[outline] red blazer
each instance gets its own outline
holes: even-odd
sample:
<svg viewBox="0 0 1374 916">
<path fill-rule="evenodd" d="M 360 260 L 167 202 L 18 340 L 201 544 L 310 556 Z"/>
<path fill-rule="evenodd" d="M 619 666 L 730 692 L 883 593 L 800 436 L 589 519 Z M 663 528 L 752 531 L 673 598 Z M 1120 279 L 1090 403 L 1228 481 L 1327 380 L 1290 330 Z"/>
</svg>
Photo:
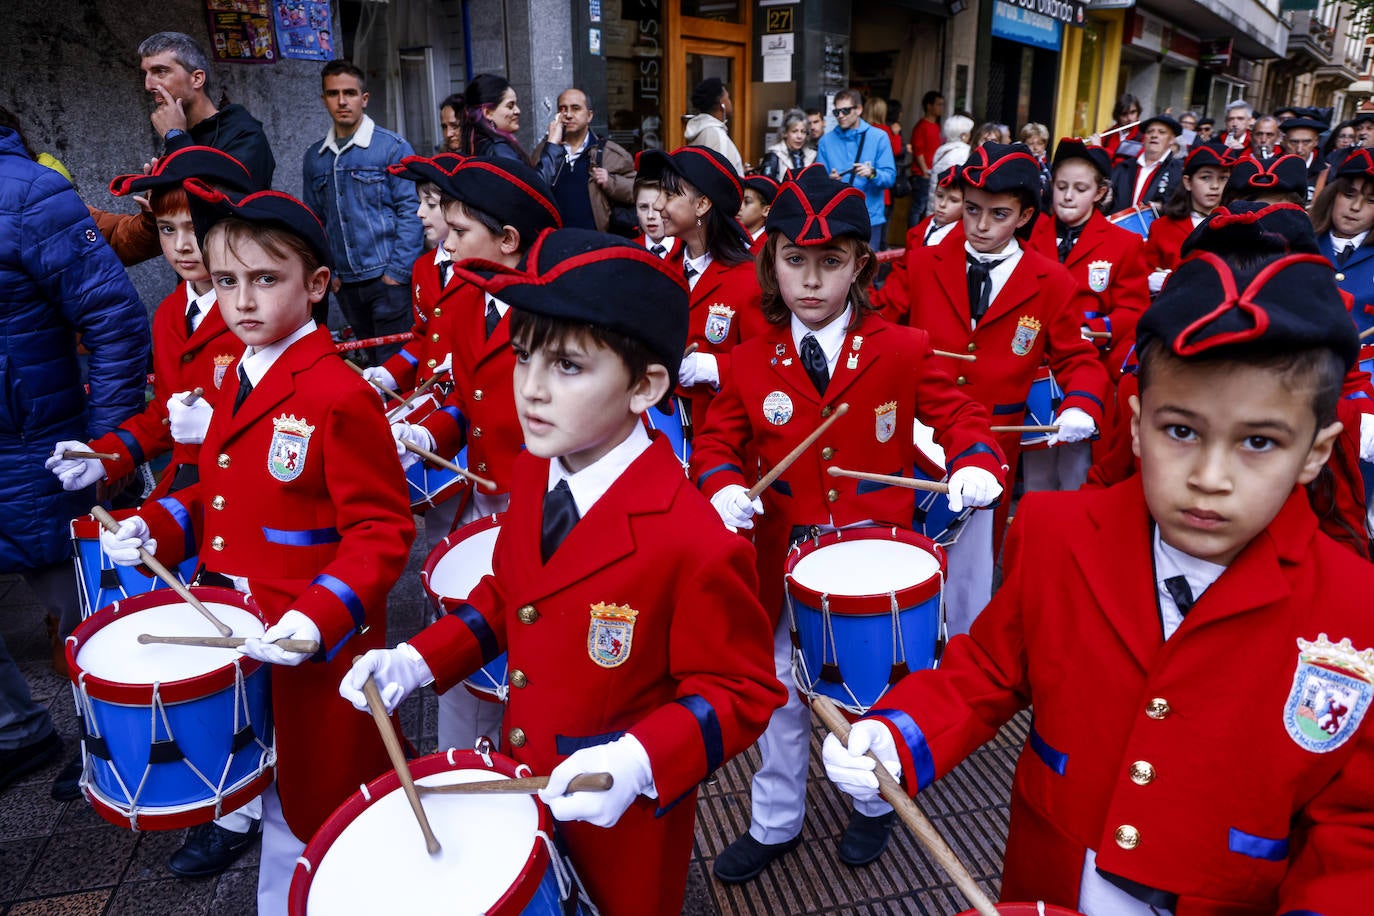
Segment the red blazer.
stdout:
<svg viewBox="0 0 1374 916">
<path fill-rule="evenodd" d="M 730 483 L 750 487 L 807 436 L 842 402 L 850 408 L 815 446 L 805 451 L 762 496 L 766 511 L 755 520 L 759 570 L 764 606 L 775 616 L 782 608 L 782 569 L 792 526 L 820 524 L 848 525 L 868 519 L 911 529 L 915 491 L 829 476 L 829 466 L 910 477 L 918 453 L 910 433 L 917 418 L 933 428 L 953 470 L 966 466 L 982 467 L 1002 480 L 1006 464 L 988 429 L 988 412 L 953 383 L 948 360 L 932 356 L 926 332 L 895 325 L 869 314 L 848 334 L 825 395 L 820 395 L 801 364 L 788 323 L 770 326 L 767 334 L 743 342 L 733 354 L 731 374 L 694 440 L 690 474 L 708 497 Z"/>
<path fill-rule="evenodd" d="M 761 295 L 753 259 L 730 267 L 714 261 L 705 270 L 690 293 L 688 344 L 697 343 L 699 353 L 715 355 L 723 382 L 728 373 L 730 351 L 741 341 L 762 332 L 767 327 L 762 315 Z M 691 402 L 693 425 L 700 425 L 715 391 L 710 385 L 699 384 L 678 391 Z"/>
<path fill-rule="evenodd" d="M 891 263 L 887 277 L 881 289 L 869 288 L 869 301 L 887 321 L 904 324 L 910 309 L 910 302 L 908 292 L 908 261 L 912 252 L 926 246 L 924 241 L 932 220 L 928 215 L 915 226 L 909 229 L 906 236 L 904 253 Z M 957 235 L 963 239 L 962 224 L 952 229 L 946 237 Z"/>
<path fill-rule="evenodd" d="M 1195 228 L 1190 215 L 1179 220 L 1168 217 L 1160 217 L 1151 224 L 1148 239 L 1145 245 L 1145 258 L 1147 271 L 1176 269 L 1180 259 L 1180 250 L 1183 243 Z"/>
<path fill-rule="evenodd" d="M 211 307 L 192 336 L 187 339 L 185 323 L 187 284 L 183 282 L 158 307 L 152 322 L 154 369 L 153 397 L 142 412 L 131 417 L 114 430 L 90 443 L 91 450 L 119 455 L 117 460 L 103 462 L 108 479 L 114 481 L 133 473 L 136 465 L 172 451 L 170 464 L 150 496 L 159 497 L 169 493 L 178 465 L 196 466 L 200 446 L 175 443 L 168 425 L 166 403 L 172 393 L 204 388 L 203 397 L 213 406 L 227 378 L 231 391 L 237 392 L 237 378 L 230 370 L 245 348 L 242 342 L 229 331 L 217 306 Z"/>
<path fill-rule="evenodd" d="M 1349 639 L 1357 652 L 1374 648 L 1374 620 L 1363 605 L 1374 584 L 1374 568 L 1320 535 L 1304 495 L 1295 491 L 1277 515 L 1200 598 L 1171 639 L 1163 642 L 1153 573 L 1151 524 L 1139 479 L 1109 490 L 1027 495 L 1008 539 L 1004 583 L 967 635 L 952 638 L 938 669 L 914 672 L 884 697 L 885 713 L 872 715 L 893 730 L 909 792 L 925 787 L 990 738 L 1018 709 L 1034 706 L 1033 729 L 1015 770 L 1002 890 L 1004 900 L 1041 900 L 1075 909 L 1086 848 L 1096 850 L 1098 866 L 1130 880 L 1179 895 L 1178 916 L 1226 916 L 1318 912 L 1330 915 L 1366 913 L 1374 874 L 1374 811 L 1368 791 L 1374 776 L 1374 720 L 1362 705 L 1349 709 L 1348 738 L 1340 746 L 1306 750 L 1284 722 L 1298 711 L 1300 687 L 1332 672 L 1300 662 L 1298 640 Z M 1115 840 L 1122 824 L 1138 830 L 1139 845 L 1125 849 Z M 1368 695 L 1369 667 L 1352 679 Z"/>
<path fill-rule="evenodd" d="M 606 914 L 678 913 L 692 851 L 696 784 L 755 741 L 785 694 L 773 674 L 771 625 L 758 600 L 751 547 L 724 528 L 714 510 L 683 476 L 679 462 L 660 433 L 575 526 L 546 566 L 540 559 L 540 530 L 549 463 L 524 452 L 515 462 L 511 503 L 495 547 L 492 569 L 462 606 L 408 641 L 428 662 L 438 691 L 447 690 L 500 652 L 508 650 L 512 687 L 504 718 L 503 750 L 543 775 L 577 749 L 633 734 L 648 752 L 658 799 L 638 798 L 610 830 L 572 821 L 558 825 L 575 865 L 597 906 Z M 593 655 L 597 635 L 613 636 L 624 633 L 621 656 Z M 594 615 L 617 607 L 638 612 L 627 631 Z"/>
<path fill-rule="evenodd" d="M 411 276 L 412 308 L 415 322 L 412 328 L 413 339 L 407 342 L 403 348 L 386 361 L 384 368 L 394 377 L 400 393 L 407 393 L 422 384 L 433 374 L 432 370 L 443 361 L 450 349 L 436 346 L 429 338 L 429 320 L 442 314 L 437 304 L 445 291 L 441 284 L 440 270 L 434 262 L 435 252 L 431 249 L 422 252 L 413 264 Z"/>
<path fill-rule="evenodd" d="M 970 330 L 964 235 L 956 230 L 938 246 L 915 250 L 910 257 L 907 292 L 912 306 L 906 323 L 928 330 L 933 348 L 977 355 L 976 363 L 959 363 L 956 380 L 968 396 L 988 409 L 994 425 L 1017 425 L 1023 421 L 1026 397 L 1040 365 L 1048 363 L 1065 395 L 1062 408 L 1081 407 L 1101 426 L 1110 382 L 1091 345 L 1080 334 L 1082 315 L 1094 308 L 1095 300 L 1081 290 L 1062 264 L 1026 249 L 1009 279 L 975 330 Z M 1002 433 L 997 439 L 1009 463 L 1014 463 L 1020 451 L 1020 433 Z"/>
<path fill-rule="evenodd" d="M 523 449 L 523 433 L 516 414 L 513 390 L 514 355 L 509 335 L 509 310 L 498 322 L 489 340 L 485 335 L 486 293 L 474 285 L 455 281 L 445 293 L 438 309 L 444 314 L 431 322 L 432 337 L 440 337 L 440 344 L 452 352 L 454 386 L 440 410 L 429 415 L 420 423 L 434 435 L 438 452 L 445 456 L 455 455 L 466 443 L 470 470 L 495 481 L 500 493 L 509 492 L 511 468 L 515 457 Z"/>
<path fill-rule="evenodd" d="M 1134 343 L 1136 324 L 1150 302 L 1145 262 L 1143 256 L 1144 242 L 1139 236 L 1112 224 L 1099 211 L 1094 210 L 1064 264 L 1079 286 L 1080 291 L 1096 303 L 1083 316 L 1083 324 L 1091 331 L 1111 333 L 1111 338 L 1092 340 L 1101 355 L 1104 367 L 1113 380 L 1119 378 L 1122 361 Z M 1038 220 L 1031 237 L 1031 245 L 1050 260 L 1058 260 L 1054 219 L 1043 218 Z"/>
<path fill-rule="evenodd" d="M 385 421 L 370 387 L 341 363 L 327 331 L 321 328 L 285 350 L 234 415 L 231 397 L 219 401 L 201 452 L 199 483 L 159 500 L 146 502 L 139 511 L 158 543 L 157 557 L 171 566 L 198 551 L 210 571 L 248 577 L 250 589 L 270 625 L 292 608 L 308 615 L 322 631 L 323 653 L 298 667 L 272 666 L 272 701 L 277 740 L 277 783 L 286 820 L 296 837 L 308 837 L 351 792 L 389 766 L 373 723 L 337 696 L 337 686 L 357 653 L 385 645 L 386 598 L 405 566 L 414 532 L 404 477 Z M 304 423 L 282 427 L 288 417 Z"/>
</svg>

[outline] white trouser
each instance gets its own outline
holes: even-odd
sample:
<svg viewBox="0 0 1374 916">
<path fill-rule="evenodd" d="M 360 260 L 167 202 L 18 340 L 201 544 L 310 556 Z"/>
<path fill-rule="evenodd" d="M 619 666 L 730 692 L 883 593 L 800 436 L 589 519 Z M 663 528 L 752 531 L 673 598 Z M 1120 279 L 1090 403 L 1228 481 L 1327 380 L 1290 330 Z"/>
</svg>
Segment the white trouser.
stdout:
<svg viewBox="0 0 1374 916">
<path fill-rule="evenodd" d="M 426 558 L 434 549 L 450 532 L 454 526 L 454 522 L 461 500 L 455 497 L 430 509 L 423 515 L 424 523 L 423 527 Z"/>
<path fill-rule="evenodd" d="M 967 633 L 973 622 L 991 598 L 993 567 L 992 529 L 995 511 L 990 508 L 974 511 L 965 524 L 957 541 L 946 550 L 948 564 L 944 595 L 948 637 Z"/>
<path fill-rule="evenodd" d="M 1065 491 L 1077 490 L 1085 482 L 1092 463 L 1091 444 L 1088 440 L 1035 451 L 1023 451 L 1019 458 L 1026 492 Z"/>
<path fill-rule="evenodd" d="M 263 810 L 262 796 L 258 796 L 239 808 L 218 818 L 213 822 L 219 827 L 237 833 L 246 833 L 251 830 L 255 822 L 261 819 Z"/>
<path fill-rule="evenodd" d="M 306 843 L 294 836 L 284 820 L 275 782 L 262 795 L 263 808 L 262 815 L 263 825 L 258 882 L 258 916 L 287 916 L 289 890 L 297 859 L 304 853 Z"/>
</svg>

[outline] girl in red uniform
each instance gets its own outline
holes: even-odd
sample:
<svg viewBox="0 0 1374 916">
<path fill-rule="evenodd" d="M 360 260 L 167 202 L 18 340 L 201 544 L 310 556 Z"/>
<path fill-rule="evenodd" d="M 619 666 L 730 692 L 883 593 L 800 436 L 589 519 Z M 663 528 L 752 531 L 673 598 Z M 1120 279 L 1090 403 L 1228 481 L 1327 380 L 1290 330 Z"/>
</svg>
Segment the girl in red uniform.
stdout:
<svg viewBox="0 0 1374 916">
<path fill-rule="evenodd" d="M 1149 288 L 1152 295 L 1158 293 L 1168 275 L 1178 264 L 1183 240 L 1221 203 L 1234 161 L 1230 151 L 1222 144 L 1208 144 L 1196 147 L 1187 157 L 1184 164 L 1182 182 L 1162 209 L 1161 216 L 1151 226 L 1145 249 L 1146 264 L 1150 271 Z"/>
</svg>

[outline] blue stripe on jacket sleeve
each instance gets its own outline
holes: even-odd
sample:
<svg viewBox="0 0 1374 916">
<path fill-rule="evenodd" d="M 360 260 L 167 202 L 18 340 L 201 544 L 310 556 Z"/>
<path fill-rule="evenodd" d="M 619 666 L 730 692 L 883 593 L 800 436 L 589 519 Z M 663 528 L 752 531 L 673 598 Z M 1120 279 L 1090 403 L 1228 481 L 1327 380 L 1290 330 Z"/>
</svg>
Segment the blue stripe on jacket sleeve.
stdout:
<svg viewBox="0 0 1374 916">
<path fill-rule="evenodd" d="M 125 447 L 131 456 L 132 462 L 134 465 L 144 463 L 146 459 L 144 451 L 133 434 L 122 428 L 116 428 L 113 432 Z"/>
<path fill-rule="evenodd" d="M 1034 727 L 1034 721 L 1031 722 L 1028 741 L 1031 748 L 1036 754 L 1052 771 L 1061 776 L 1065 775 L 1067 765 L 1068 755 L 1057 750 L 1047 743 Z"/>
<path fill-rule="evenodd" d="M 894 726 L 907 746 L 913 762 L 915 773 L 917 792 L 934 782 L 936 775 L 932 754 L 923 733 L 912 717 L 905 712 L 897 709 L 886 708 L 870 710 L 866 718 L 882 718 Z"/>
<path fill-rule="evenodd" d="M 448 613 L 456 617 L 466 625 L 472 633 L 481 650 L 483 665 L 487 664 L 501 654 L 500 648 L 495 635 L 485 618 L 471 604 L 463 603 L 451 608 Z"/>
<path fill-rule="evenodd" d="M 164 497 L 157 500 L 158 504 L 168 512 L 182 529 L 184 540 L 184 549 L 183 560 L 195 556 L 197 552 L 194 529 L 188 512 L 181 502 L 171 497 Z"/>
<path fill-rule="evenodd" d="M 1287 838 L 1274 839 L 1251 834 L 1231 826 L 1229 830 L 1228 845 L 1230 851 L 1253 858 L 1271 861 L 1283 861 L 1287 859 L 1289 851 L 1289 842 Z"/>
<path fill-rule="evenodd" d="M 337 529 L 332 527 L 315 529 L 293 530 L 271 528 L 264 526 L 262 530 L 265 538 L 269 543 L 290 546 L 316 546 L 340 542 L 341 537 Z"/>
</svg>

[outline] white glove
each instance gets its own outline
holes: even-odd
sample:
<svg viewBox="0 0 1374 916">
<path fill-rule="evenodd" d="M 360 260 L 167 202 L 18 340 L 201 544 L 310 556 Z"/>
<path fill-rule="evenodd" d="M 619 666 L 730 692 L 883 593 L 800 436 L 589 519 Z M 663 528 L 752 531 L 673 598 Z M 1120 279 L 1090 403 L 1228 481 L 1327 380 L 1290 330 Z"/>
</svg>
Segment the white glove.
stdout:
<svg viewBox="0 0 1374 916">
<path fill-rule="evenodd" d="M 145 521 L 141 517 L 135 516 L 120 522 L 117 532 L 111 532 L 102 527 L 100 534 L 101 548 L 117 566 L 135 566 L 142 562 L 138 553 L 140 547 L 146 548 L 150 553 L 156 553 L 157 541 L 149 537 L 150 531 Z"/>
<path fill-rule="evenodd" d="M 89 447 L 87 443 L 74 440 L 64 440 L 55 444 L 52 456 L 45 461 L 44 467 L 58 477 L 64 491 L 76 491 L 84 489 L 105 478 L 104 466 L 99 459 L 62 458 L 62 452 L 70 450 L 88 451 Z"/>
<path fill-rule="evenodd" d="M 398 455 L 403 468 L 408 468 L 413 464 L 421 460 L 420 456 L 408 450 L 405 444 L 409 443 L 433 452 L 435 445 L 435 441 L 431 433 L 423 426 L 401 422 L 391 424 L 391 431 L 395 440 Z"/>
<path fill-rule="evenodd" d="M 203 442 L 213 413 L 213 407 L 205 398 L 199 397 L 189 406 L 185 405 L 182 400 L 190 392 L 179 392 L 172 395 L 167 402 L 170 430 L 173 438 L 176 442 L 184 444 L 199 444 Z"/>
<path fill-rule="evenodd" d="M 753 516 L 765 513 L 760 497 L 749 500 L 746 488 L 737 484 L 728 484 L 711 497 L 710 502 L 726 525 L 734 529 L 748 529 L 753 527 Z"/>
<path fill-rule="evenodd" d="M 994 474 L 980 467 L 968 466 L 956 470 L 948 480 L 949 491 L 948 498 L 950 510 L 961 513 L 965 507 L 980 508 L 988 506 L 998 498 L 1004 489 Z"/>
<path fill-rule="evenodd" d="M 632 735 L 628 734 L 612 742 L 578 750 L 553 769 L 546 788 L 539 791 L 539 796 L 549 807 L 554 818 L 560 821 L 580 820 L 602 828 L 612 827 L 640 794 L 656 797 L 649 758 L 641 743 Z M 613 786 L 605 791 L 585 791 L 564 795 L 568 782 L 575 776 L 609 771 L 613 778 Z"/>
<path fill-rule="evenodd" d="M 1362 414 L 1360 422 L 1360 459 L 1366 462 L 1374 462 L 1374 414 Z"/>
<path fill-rule="evenodd" d="M 287 610 L 276 624 L 266 630 L 261 637 L 249 637 L 239 649 L 240 653 L 270 664 L 293 666 L 298 665 L 307 659 L 312 654 L 286 650 L 274 644 L 277 640 L 288 639 L 320 643 L 322 638 L 318 626 L 305 614 L 297 610 Z"/>
<path fill-rule="evenodd" d="M 363 370 L 363 376 L 369 383 L 376 382 L 393 391 L 397 391 L 397 383 L 391 373 L 383 367 L 369 367 Z M 386 400 L 387 396 L 375 385 L 370 385 L 380 398 Z"/>
<path fill-rule="evenodd" d="M 448 352 L 445 356 L 442 362 L 435 366 L 430 375 L 440 375 L 451 371 L 452 365 L 452 353 Z"/>
<path fill-rule="evenodd" d="M 852 725 L 847 747 L 833 734 L 828 735 L 823 744 L 823 762 L 827 776 L 838 788 L 858 801 L 871 801 L 880 798 L 874 760 L 866 755 L 871 750 L 895 778 L 900 778 L 901 764 L 892 736 L 886 726 L 874 720 L 860 720 Z"/>
<path fill-rule="evenodd" d="M 1157 269 L 1149 274 L 1147 280 L 1148 287 L 1151 295 L 1155 295 L 1160 292 L 1171 271 L 1161 269 Z"/>
<path fill-rule="evenodd" d="M 682 387 L 687 388 L 699 384 L 718 386 L 720 381 L 719 370 L 717 359 L 714 355 L 694 352 L 682 360 L 679 371 L 679 383 Z"/>
<path fill-rule="evenodd" d="M 370 711 L 363 688 L 369 676 L 374 679 L 387 712 L 392 713 L 405 698 L 417 688 L 432 683 L 434 677 L 423 657 L 406 642 L 401 642 L 394 649 L 369 651 L 356 661 L 340 683 L 339 695 L 361 711 Z"/>
<path fill-rule="evenodd" d="M 1054 421 L 1054 425 L 1059 426 L 1059 431 L 1048 439 L 1048 445 L 1067 444 L 1087 440 L 1097 431 L 1096 424 L 1086 412 L 1079 408 L 1069 408 L 1062 411 Z"/>
</svg>

